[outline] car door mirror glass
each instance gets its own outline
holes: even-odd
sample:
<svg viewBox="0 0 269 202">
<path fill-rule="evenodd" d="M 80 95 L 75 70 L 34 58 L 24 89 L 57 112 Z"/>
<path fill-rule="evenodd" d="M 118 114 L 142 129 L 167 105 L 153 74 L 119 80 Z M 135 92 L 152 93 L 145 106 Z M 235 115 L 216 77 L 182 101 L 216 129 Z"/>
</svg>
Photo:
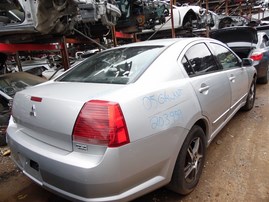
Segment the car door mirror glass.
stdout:
<svg viewBox="0 0 269 202">
<path fill-rule="evenodd" d="M 253 64 L 253 60 L 249 58 L 243 58 L 242 61 L 242 66 L 252 66 Z"/>
</svg>

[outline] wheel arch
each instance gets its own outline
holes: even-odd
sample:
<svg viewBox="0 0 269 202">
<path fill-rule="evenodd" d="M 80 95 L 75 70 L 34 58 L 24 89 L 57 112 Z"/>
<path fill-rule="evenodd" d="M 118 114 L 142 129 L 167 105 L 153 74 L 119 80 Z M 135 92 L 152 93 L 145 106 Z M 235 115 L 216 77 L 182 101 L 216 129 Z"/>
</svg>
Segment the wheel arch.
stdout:
<svg viewBox="0 0 269 202">
<path fill-rule="evenodd" d="M 209 127 L 208 122 L 204 119 L 200 119 L 198 120 L 193 124 L 198 126 L 201 127 L 205 134 L 207 140 L 208 140 L 209 134 Z"/>
<path fill-rule="evenodd" d="M 198 176 L 197 180 L 191 185 L 184 185 L 178 182 L 182 181 L 182 176 L 179 176 L 184 172 L 178 172 L 178 170 L 183 171 L 183 170 L 179 168 L 183 166 L 180 165 L 184 165 L 184 159 L 182 162 L 182 156 L 186 151 L 186 143 L 190 145 L 190 144 L 193 140 L 194 133 L 199 134 L 200 137 L 204 137 L 202 142 L 204 142 L 204 147 L 202 146 L 204 152 L 206 150 L 207 143 L 207 139 L 208 123 L 205 118 L 201 118 L 194 123 L 189 131 L 187 136 L 186 136 L 180 149 L 174 164 L 173 167 L 169 184 L 168 183 L 166 187 L 171 190 L 182 195 L 186 195 L 192 191 L 196 186 L 199 180 L 202 170 L 199 171 L 200 173 Z M 200 168 L 202 169 L 204 164 L 205 160 L 203 160 Z M 202 134 L 201 129 L 204 133 L 205 134 L 201 135 Z M 205 153 L 203 153 L 202 157 L 203 155 L 204 157 Z"/>
<path fill-rule="evenodd" d="M 198 20 L 198 17 L 196 13 L 191 9 L 185 14 L 184 18 L 183 16 L 182 27 L 185 27 L 187 23 L 193 20 Z"/>
<path fill-rule="evenodd" d="M 249 88 L 250 88 L 252 80 L 253 82 L 254 80 L 257 84 L 258 76 L 257 72 L 255 72 L 252 77 L 250 75 L 249 79 L 251 79 L 249 83 Z"/>
<path fill-rule="evenodd" d="M 257 78 L 257 73 L 256 73 L 253 75 L 253 78 L 256 82 Z"/>
<path fill-rule="evenodd" d="M 196 125 L 202 128 L 203 131 L 205 135 L 207 142 L 210 138 L 211 130 L 212 130 L 210 124 L 210 120 L 206 117 L 208 116 L 204 116 L 202 113 L 198 113 L 188 122 L 187 127 L 187 129 L 190 131 L 192 127 Z"/>
<path fill-rule="evenodd" d="M 217 28 L 221 29 L 226 27 L 230 27 L 233 21 L 233 19 L 232 18 L 227 16 L 228 17 L 225 17 L 221 19 L 220 19 L 219 23 L 219 27 Z M 228 25 L 230 26 L 227 26 Z"/>
</svg>

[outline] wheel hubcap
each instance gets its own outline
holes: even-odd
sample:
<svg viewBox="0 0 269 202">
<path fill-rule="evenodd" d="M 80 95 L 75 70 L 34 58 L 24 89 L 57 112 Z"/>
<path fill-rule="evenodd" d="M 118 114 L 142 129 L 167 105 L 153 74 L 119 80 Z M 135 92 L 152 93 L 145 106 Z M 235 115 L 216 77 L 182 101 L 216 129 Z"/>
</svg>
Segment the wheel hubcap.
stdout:
<svg viewBox="0 0 269 202">
<path fill-rule="evenodd" d="M 200 168 L 200 164 L 203 157 L 202 152 L 201 139 L 199 138 L 195 138 L 191 143 L 189 146 L 186 157 L 185 165 L 184 170 L 185 178 L 188 183 L 192 182 L 197 179 L 197 175 Z"/>
</svg>

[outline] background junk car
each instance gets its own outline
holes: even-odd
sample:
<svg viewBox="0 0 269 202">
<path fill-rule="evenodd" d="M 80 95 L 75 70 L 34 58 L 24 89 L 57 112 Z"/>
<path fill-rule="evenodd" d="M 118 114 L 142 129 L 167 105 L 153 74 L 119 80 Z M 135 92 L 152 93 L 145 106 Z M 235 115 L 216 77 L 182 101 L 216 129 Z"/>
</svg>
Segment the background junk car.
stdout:
<svg viewBox="0 0 269 202">
<path fill-rule="evenodd" d="M 210 34 L 211 37 L 219 40 L 225 43 L 241 58 L 245 58 L 249 57 L 249 58 L 253 59 L 253 64 L 257 71 L 257 82 L 264 84 L 268 83 L 268 78 L 269 56 L 269 39 L 268 35 L 264 32 L 257 32 L 257 30 L 251 27 L 229 27 L 218 30 L 212 31 Z"/>
<path fill-rule="evenodd" d="M 11 111 L 10 112 L 11 103 L 10 105 L 12 99 L 11 97 L 1 91 L 0 92 L 0 146 L 6 145 L 6 140 L 5 142 L 6 134 L 6 129 L 8 125 L 10 115 Z"/>
<path fill-rule="evenodd" d="M 108 201 L 131 200 L 165 185 L 172 190 L 181 194 L 188 194 L 195 188 L 201 175 L 207 146 L 217 134 L 239 109 L 251 110 L 255 99 L 256 71 L 250 59 L 241 59 L 224 44 L 216 40 L 207 38 L 179 38 L 156 40 L 136 43 L 114 48 L 95 54 L 56 79 L 35 87 L 18 92 L 13 101 L 13 111 L 7 132 L 7 137 L 13 159 L 26 175 L 44 187 L 73 200 L 84 201 Z"/>
<path fill-rule="evenodd" d="M 6 129 L 8 125 L 10 115 L 11 111 L 10 106 L 11 108 L 12 98 L 14 97 L 15 93 L 26 88 L 39 84 L 45 81 L 45 79 L 43 79 L 37 76 L 32 75 L 28 73 L 22 72 L 15 72 L 17 73 L 12 73 L 8 74 L 0 75 L 0 146 L 5 145 L 6 143 L 5 139 L 6 135 Z"/>
</svg>

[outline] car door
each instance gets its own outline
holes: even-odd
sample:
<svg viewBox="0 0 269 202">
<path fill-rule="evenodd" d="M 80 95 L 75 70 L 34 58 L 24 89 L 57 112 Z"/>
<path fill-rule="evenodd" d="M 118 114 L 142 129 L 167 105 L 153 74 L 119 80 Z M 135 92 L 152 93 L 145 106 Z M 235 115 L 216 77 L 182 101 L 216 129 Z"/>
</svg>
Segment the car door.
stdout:
<svg viewBox="0 0 269 202">
<path fill-rule="evenodd" d="M 229 81 L 231 88 L 231 108 L 229 114 L 231 114 L 237 111 L 240 106 L 241 103 L 245 96 L 247 96 L 248 88 L 248 75 L 245 67 L 242 67 L 239 58 L 231 51 L 226 47 L 220 44 L 215 43 L 211 42 L 209 46 L 213 48 L 213 51 L 217 59 L 221 65 Z"/>
<path fill-rule="evenodd" d="M 227 117 L 228 112 L 230 107 L 231 96 L 231 92 L 230 83 L 227 77 L 226 72 L 221 70 L 219 65 L 217 65 L 216 61 L 205 43 L 198 43 L 193 45 L 185 52 L 184 56 L 181 61 L 184 67 L 190 78 L 190 81 L 194 89 L 202 110 L 202 114 L 207 117 L 211 125 L 210 130 L 211 128 L 210 134 L 214 134 L 213 132 L 217 130 Z"/>
</svg>

